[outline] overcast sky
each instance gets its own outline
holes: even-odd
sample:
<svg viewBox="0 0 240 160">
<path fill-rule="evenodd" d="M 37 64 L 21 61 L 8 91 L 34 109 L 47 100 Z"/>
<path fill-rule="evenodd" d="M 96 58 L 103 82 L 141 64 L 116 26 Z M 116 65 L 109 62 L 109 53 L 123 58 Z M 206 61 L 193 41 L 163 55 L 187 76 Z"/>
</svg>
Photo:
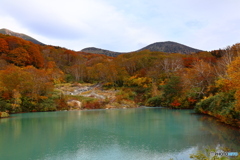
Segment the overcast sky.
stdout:
<svg viewBox="0 0 240 160">
<path fill-rule="evenodd" d="M 116 51 L 134 51 L 154 42 L 173 41 L 195 48 L 205 50 L 212 50 L 226 47 L 240 42 L 240 0 L 0 0 L 0 28 L 6 28 L 16 32 L 24 33 L 44 43 L 59 46 L 78 51 L 87 47 L 96 47 Z"/>
</svg>

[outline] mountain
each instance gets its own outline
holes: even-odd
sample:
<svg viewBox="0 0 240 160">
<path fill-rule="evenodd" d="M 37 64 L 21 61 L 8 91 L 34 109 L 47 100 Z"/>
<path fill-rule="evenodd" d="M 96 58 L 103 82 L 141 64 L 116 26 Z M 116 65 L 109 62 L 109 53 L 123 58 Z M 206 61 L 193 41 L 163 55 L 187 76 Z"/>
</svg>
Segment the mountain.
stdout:
<svg viewBox="0 0 240 160">
<path fill-rule="evenodd" d="M 115 57 L 123 53 L 118 52 L 115 52 L 107 50 L 97 48 L 93 47 L 90 47 L 86 48 L 80 51 L 83 52 L 90 53 L 99 54 L 103 54 L 108 56 Z"/>
<path fill-rule="evenodd" d="M 21 38 L 25 40 L 30 41 L 36 44 L 44 45 L 46 44 L 44 44 L 41 42 L 40 42 L 37 40 L 25 34 L 13 32 L 13 31 L 3 28 L 4 29 L 0 29 L 0 33 L 2 34 L 9 35 Z"/>
<path fill-rule="evenodd" d="M 169 53 L 174 53 L 189 54 L 199 52 L 203 50 L 201 50 L 189 47 L 185 45 L 179 43 L 168 41 L 164 42 L 159 42 L 151 44 L 139 50 L 144 50 L 157 51 Z"/>
<path fill-rule="evenodd" d="M 164 42 L 157 42 L 149 45 L 145 47 L 134 52 L 145 50 L 156 51 L 170 53 L 174 53 L 189 54 L 199 52 L 203 50 L 201 50 L 189 47 L 185 45 L 179 43 L 168 41 Z M 80 51 L 85 52 L 98 54 L 102 54 L 110 56 L 115 57 L 120 54 L 125 54 L 122 52 L 116 52 L 102 49 L 93 47 L 89 47 L 82 50 Z M 124 52 L 127 53 L 131 53 L 129 52 Z"/>
<path fill-rule="evenodd" d="M 156 51 L 170 53 L 174 53 L 189 54 L 194 53 L 202 51 L 179 43 L 168 41 L 164 42 L 157 42 L 149 45 L 141 49 L 132 52 L 135 52 L 145 50 Z M 130 52 L 116 52 L 98 48 L 92 47 L 87 47 L 89 48 L 82 49 L 81 52 L 91 53 L 98 54 L 103 54 L 108 56 L 115 57 L 121 54 L 128 53 L 132 53 Z M 0 29 L 0 33 L 2 34 L 14 36 L 21 38 L 25 40 L 30 41 L 36 44 L 45 45 L 37 40 L 25 34 L 14 32 L 10 30 L 3 28 L 4 29 Z"/>
</svg>

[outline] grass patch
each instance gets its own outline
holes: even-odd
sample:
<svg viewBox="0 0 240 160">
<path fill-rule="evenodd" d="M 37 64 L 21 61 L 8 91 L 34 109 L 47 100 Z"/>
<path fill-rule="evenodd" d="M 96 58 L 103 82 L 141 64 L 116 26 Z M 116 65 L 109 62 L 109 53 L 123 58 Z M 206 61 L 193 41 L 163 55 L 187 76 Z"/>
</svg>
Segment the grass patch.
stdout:
<svg viewBox="0 0 240 160">
<path fill-rule="evenodd" d="M 81 102 L 88 102 L 93 101 L 98 99 L 91 97 L 80 96 L 70 95 L 66 95 L 66 99 L 68 100 L 72 99 L 77 100 Z"/>
</svg>

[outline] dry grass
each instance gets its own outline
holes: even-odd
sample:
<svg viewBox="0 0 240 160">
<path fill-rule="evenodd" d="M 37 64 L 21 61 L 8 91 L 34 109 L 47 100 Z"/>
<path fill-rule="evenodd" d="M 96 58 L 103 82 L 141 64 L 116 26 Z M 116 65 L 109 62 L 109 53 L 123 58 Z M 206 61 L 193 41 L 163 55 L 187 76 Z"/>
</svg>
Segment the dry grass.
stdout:
<svg viewBox="0 0 240 160">
<path fill-rule="evenodd" d="M 89 94 L 93 91 L 92 90 L 88 90 L 90 91 L 86 91 L 79 94 L 83 96 Z"/>
</svg>

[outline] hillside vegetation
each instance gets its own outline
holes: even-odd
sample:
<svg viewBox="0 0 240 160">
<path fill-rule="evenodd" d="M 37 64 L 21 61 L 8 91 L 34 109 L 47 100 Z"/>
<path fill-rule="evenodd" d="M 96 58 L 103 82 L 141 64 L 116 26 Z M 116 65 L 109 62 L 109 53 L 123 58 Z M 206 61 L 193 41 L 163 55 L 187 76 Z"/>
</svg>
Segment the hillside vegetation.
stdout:
<svg viewBox="0 0 240 160">
<path fill-rule="evenodd" d="M 0 111 L 12 113 L 20 112 L 39 111 L 51 111 L 64 109 L 68 109 L 66 102 L 68 97 L 55 89 L 57 85 L 64 83 L 101 83 L 104 90 L 111 89 L 117 91 L 113 99 L 106 99 L 103 101 L 96 99 L 85 99 L 85 108 L 101 108 L 103 104 L 115 102 L 119 104 L 124 101 L 124 105 L 134 103 L 138 105 L 157 106 L 162 106 L 179 109 L 186 108 L 194 109 L 198 113 L 208 114 L 217 118 L 221 121 L 240 128 L 240 65 L 240 44 L 236 44 L 225 49 L 208 52 L 201 52 L 189 54 L 169 53 L 155 51 L 143 50 L 131 53 L 118 55 L 117 57 L 110 57 L 105 55 L 71 51 L 64 48 L 46 45 L 42 46 L 16 37 L 0 34 Z"/>
</svg>

